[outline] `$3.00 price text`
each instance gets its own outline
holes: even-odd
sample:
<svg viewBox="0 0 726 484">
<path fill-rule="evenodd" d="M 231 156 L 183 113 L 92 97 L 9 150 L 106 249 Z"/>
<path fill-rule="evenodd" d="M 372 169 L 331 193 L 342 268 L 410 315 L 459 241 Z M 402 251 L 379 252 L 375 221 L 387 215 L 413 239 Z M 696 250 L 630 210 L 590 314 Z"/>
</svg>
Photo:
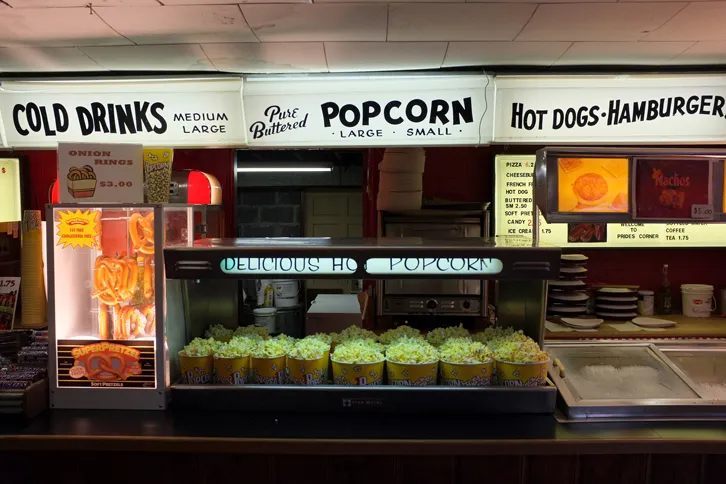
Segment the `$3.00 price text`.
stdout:
<svg viewBox="0 0 726 484">
<path fill-rule="evenodd" d="M 100 183 L 99 181 L 99 186 L 103 188 L 125 187 L 130 187 L 134 184 L 130 181 L 121 181 L 117 182 L 109 181 L 101 181 Z"/>
</svg>

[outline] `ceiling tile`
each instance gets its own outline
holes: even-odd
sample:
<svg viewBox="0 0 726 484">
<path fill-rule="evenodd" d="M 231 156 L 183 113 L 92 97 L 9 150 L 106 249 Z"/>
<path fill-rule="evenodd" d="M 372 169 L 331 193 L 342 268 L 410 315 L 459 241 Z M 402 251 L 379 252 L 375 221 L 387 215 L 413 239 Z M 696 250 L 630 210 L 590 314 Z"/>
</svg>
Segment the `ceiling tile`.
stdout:
<svg viewBox="0 0 726 484">
<path fill-rule="evenodd" d="M 232 43 L 202 44 L 203 49 L 213 64 L 219 71 L 247 73 L 282 73 L 305 72 L 328 72 L 323 44 L 319 42 L 301 43 Z"/>
<path fill-rule="evenodd" d="M 258 4 L 256 3 L 265 4 L 272 3 L 276 4 L 283 3 L 312 3 L 312 0 L 161 0 L 164 5 L 206 5 L 229 4 Z"/>
<path fill-rule="evenodd" d="M 527 22 L 535 8 L 533 4 L 402 4 L 390 4 L 388 41 L 443 41 L 512 40 Z"/>
<path fill-rule="evenodd" d="M 80 45 L 121 45 L 131 43 L 115 32 L 96 16 L 90 15 L 88 8 L 36 9 L 22 9 L 6 8 L 0 16 L 0 46 L 16 46 L 41 45 L 51 47 L 58 47 Z"/>
<path fill-rule="evenodd" d="M 95 0 L 91 1 L 87 0 L 3 0 L 14 8 L 45 8 L 86 7 L 92 3 L 94 8 L 104 6 L 127 6 L 150 5 L 160 5 L 156 0 Z"/>
<path fill-rule="evenodd" d="M 0 72 L 63 72 L 86 71 L 103 71 L 104 69 L 75 47 L 46 48 L 40 47 L 9 47 L 0 49 Z"/>
<path fill-rule="evenodd" d="M 387 4 L 312 4 L 310 5 L 241 5 L 242 10 L 250 26 L 262 42 L 349 41 L 386 41 Z"/>
<path fill-rule="evenodd" d="M 667 65 L 689 65 L 726 64 L 726 42 L 720 41 L 712 42 L 700 42 L 696 43 L 689 49 L 668 61 Z"/>
<path fill-rule="evenodd" d="M 571 44 L 570 42 L 450 42 L 445 60 L 442 67 L 480 66 L 509 65 L 549 66 L 563 54 Z"/>
<path fill-rule="evenodd" d="M 237 5 L 211 5 L 209 6 L 165 6 L 129 8 L 123 7 L 103 7 L 94 9 L 110 26 L 121 34 L 139 44 L 173 44 L 219 42 L 253 42 L 257 40 L 247 25 Z"/>
<path fill-rule="evenodd" d="M 669 3 L 624 3 L 556 4 L 540 5 L 530 21 L 516 39 L 524 41 L 619 41 L 638 40 L 662 25 L 682 8 L 686 3 L 667 2 Z"/>
<path fill-rule="evenodd" d="M 182 45 L 150 45 L 126 46 L 85 47 L 81 49 L 86 55 L 105 68 L 111 70 L 161 70 L 189 71 L 215 70 L 198 44 L 186 44 Z"/>
<path fill-rule="evenodd" d="M 330 72 L 381 71 L 409 70 L 422 69 L 437 69 L 441 67 L 446 52 L 447 42 L 325 42 L 325 51 Z"/>
<path fill-rule="evenodd" d="M 559 66 L 564 65 L 662 65 L 685 50 L 692 46 L 693 42 L 577 42 L 553 65 Z"/>
<path fill-rule="evenodd" d="M 726 29 L 724 29 L 724 20 L 726 16 L 726 2 L 710 3 L 703 2 L 699 3 L 691 3 L 663 26 L 648 36 L 645 40 L 662 41 L 676 41 L 680 40 L 707 41 L 726 40 Z"/>
</svg>

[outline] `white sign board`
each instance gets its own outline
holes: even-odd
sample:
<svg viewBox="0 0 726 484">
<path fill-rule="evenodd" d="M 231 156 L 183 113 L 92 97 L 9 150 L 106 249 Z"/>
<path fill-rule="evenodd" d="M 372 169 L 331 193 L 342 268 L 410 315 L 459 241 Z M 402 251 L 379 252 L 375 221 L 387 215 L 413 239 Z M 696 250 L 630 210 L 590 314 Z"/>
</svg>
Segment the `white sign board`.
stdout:
<svg viewBox="0 0 726 484">
<path fill-rule="evenodd" d="M 190 146 L 243 146 L 246 142 L 241 97 L 242 79 L 226 80 L 157 80 L 151 81 L 3 82 L 0 88 L 0 116 L 5 132 L 6 144 L 11 147 L 41 147 L 54 148 L 58 142 L 136 143 L 177 147 Z"/>
<path fill-rule="evenodd" d="M 143 171 L 143 146 L 139 144 L 102 144 L 80 143 L 58 143 L 58 154 L 59 191 L 61 203 L 144 203 Z"/>
<path fill-rule="evenodd" d="M 276 274 L 305 275 L 343 275 L 356 273 L 357 267 L 355 260 L 348 258 L 226 258 L 221 261 L 220 266 L 223 272 L 227 274 Z"/>
<path fill-rule="evenodd" d="M 366 271 L 372 275 L 451 275 L 455 274 L 466 275 L 486 275 L 499 274 L 503 269 L 503 264 L 499 259 L 489 258 L 371 258 L 366 263 Z"/>
<path fill-rule="evenodd" d="M 511 78 L 496 78 L 496 110 L 494 126 L 494 141 L 504 143 L 595 143 L 600 144 L 702 142 L 726 141 L 726 76 L 632 76 L 548 77 L 533 77 Z"/>
<path fill-rule="evenodd" d="M 19 159 L 15 158 L 0 158 L 0 223 L 7 222 L 16 222 L 21 221 L 21 188 Z"/>
<path fill-rule="evenodd" d="M 317 147 L 340 146 L 476 145 L 489 143 L 491 134 L 493 103 L 491 80 L 482 75 L 444 76 L 410 77 L 307 78 L 278 80 L 248 78 L 245 83 L 244 104 L 249 145 L 253 147 L 313 146 Z"/>
</svg>

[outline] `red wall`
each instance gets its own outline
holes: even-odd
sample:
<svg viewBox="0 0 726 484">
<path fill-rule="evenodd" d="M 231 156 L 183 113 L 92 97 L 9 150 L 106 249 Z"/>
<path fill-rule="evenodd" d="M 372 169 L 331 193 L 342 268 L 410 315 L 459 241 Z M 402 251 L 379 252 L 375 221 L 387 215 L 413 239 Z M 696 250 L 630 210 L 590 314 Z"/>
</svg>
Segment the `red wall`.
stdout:
<svg viewBox="0 0 726 484">
<path fill-rule="evenodd" d="M 174 169 L 196 169 L 210 174 L 216 177 L 222 186 L 225 217 L 225 230 L 227 234 L 235 234 L 235 208 L 235 192 L 234 149 L 210 149 L 188 150 L 180 149 L 174 151 Z M 26 155 L 29 160 L 29 168 L 31 184 L 31 209 L 43 209 L 49 201 L 49 189 L 57 175 L 57 154 L 55 150 L 32 150 L 34 151 L 16 152 L 16 154 Z"/>
</svg>

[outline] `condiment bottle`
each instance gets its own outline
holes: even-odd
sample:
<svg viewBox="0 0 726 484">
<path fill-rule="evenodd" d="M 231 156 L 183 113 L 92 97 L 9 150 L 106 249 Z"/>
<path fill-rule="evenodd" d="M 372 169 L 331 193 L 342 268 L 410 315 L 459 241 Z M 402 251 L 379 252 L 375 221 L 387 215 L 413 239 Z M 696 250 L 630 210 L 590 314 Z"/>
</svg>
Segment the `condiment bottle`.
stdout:
<svg viewBox="0 0 726 484">
<path fill-rule="evenodd" d="M 663 280 L 656 294 L 656 310 L 658 314 L 672 314 L 672 294 L 671 285 L 668 276 L 668 265 L 664 264 L 662 268 Z"/>
</svg>

